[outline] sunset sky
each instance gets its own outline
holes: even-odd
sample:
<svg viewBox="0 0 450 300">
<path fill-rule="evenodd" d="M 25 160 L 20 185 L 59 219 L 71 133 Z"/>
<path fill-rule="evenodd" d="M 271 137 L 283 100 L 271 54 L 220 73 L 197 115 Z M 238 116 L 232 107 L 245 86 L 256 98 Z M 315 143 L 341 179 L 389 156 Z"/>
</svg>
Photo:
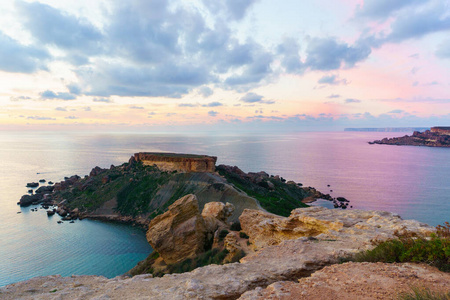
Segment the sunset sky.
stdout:
<svg viewBox="0 0 450 300">
<path fill-rule="evenodd" d="M 225 130 L 341 130 L 346 127 L 396 127 L 450 125 L 450 0 L 325 0 L 304 1 L 294 0 L 194 0 L 190 1 L 172 0 L 96 0 L 53 0 L 25 1 L 3 0 L 0 4 L 0 130 Z"/>
</svg>

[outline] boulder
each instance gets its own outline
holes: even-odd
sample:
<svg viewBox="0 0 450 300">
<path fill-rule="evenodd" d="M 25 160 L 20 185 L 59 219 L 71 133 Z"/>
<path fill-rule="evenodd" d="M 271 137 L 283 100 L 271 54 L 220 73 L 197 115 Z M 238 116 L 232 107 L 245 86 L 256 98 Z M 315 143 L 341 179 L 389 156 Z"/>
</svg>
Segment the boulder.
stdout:
<svg viewBox="0 0 450 300">
<path fill-rule="evenodd" d="M 167 264 L 171 264 L 179 262 L 187 258 L 193 257 L 204 251 L 206 230 L 204 221 L 200 213 L 197 199 L 195 195 L 190 194 L 179 199 L 169 207 L 167 212 L 155 218 L 150 222 L 146 237 L 151 246 L 158 252 Z"/>
<path fill-rule="evenodd" d="M 27 183 L 26 187 L 31 187 L 32 188 L 40 186 L 39 185 L 39 183 L 35 182 L 30 182 L 32 183 Z"/>
<path fill-rule="evenodd" d="M 106 169 L 103 169 L 97 166 L 96 167 L 92 169 L 89 175 L 90 177 L 97 176 L 102 173 L 106 171 Z"/>
<path fill-rule="evenodd" d="M 36 194 L 40 193 L 44 194 L 51 193 L 53 191 L 54 187 L 52 186 L 42 186 L 38 188 L 35 192 Z"/>
<path fill-rule="evenodd" d="M 227 202 L 226 204 L 225 204 L 221 202 L 208 202 L 210 203 L 206 203 L 202 211 L 202 217 L 212 217 L 217 219 L 223 222 L 226 222 L 229 217 L 233 214 L 234 210 L 235 209 L 233 204 Z"/>
<path fill-rule="evenodd" d="M 36 194 L 32 195 L 23 195 L 20 200 L 19 203 L 19 205 L 23 207 L 28 206 L 35 203 L 42 201 L 43 197 L 43 195 L 41 194 Z"/>
</svg>

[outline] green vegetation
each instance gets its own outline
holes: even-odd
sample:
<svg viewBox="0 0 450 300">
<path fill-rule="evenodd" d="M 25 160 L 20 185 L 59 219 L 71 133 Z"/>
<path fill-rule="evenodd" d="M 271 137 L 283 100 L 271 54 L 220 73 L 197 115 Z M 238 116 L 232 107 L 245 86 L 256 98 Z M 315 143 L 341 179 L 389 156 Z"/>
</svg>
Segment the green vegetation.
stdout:
<svg viewBox="0 0 450 300">
<path fill-rule="evenodd" d="M 244 232 L 240 232 L 239 234 L 240 238 L 249 239 L 249 236 Z"/>
<path fill-rule="evenodd" d="M 149 212 L 151 200 L 154 198 L 159 187 L 164 184 L 169 180 L 169 176 L 167 173 L 159 172 L 148 172 L 141 176 L 140 176 L 124 185 L 117 194 L 117 210 L 124 215 L 130 215 L 134 217 L 137 215 Z"/>
<path fill-rule="evenodd" d="M 226 236 L 228 235 L 229 231 L 225 229 L 223 229 L 219 232 L 218 239 L 219 237 L 219 241 L 223 241 Z"/>
<path fill-rule="evenodd" d="M 223 176 L 239 190 L 243 191 L 248 195 L 258 200 L 263 208 L 272 213 L 283 216 L 289 216 L 293 209 L 301 207 L 306 207 L 308 206 L 300 201 L 309 195 L 301 188 L 292 184 L 287 184 L 282 180 L 277 180 L 273 178 L 269 178 L 257 184 L 243 178 L 242 178 L 237 174 L 229 172 L 226 169 L 219 166 L 217 169 L 218 173 Z M 269 189 L 269 182 L 273 185 L 273 189 Z"/>
<path fill-rule="evenodd" d="M 407 293 L 403 293 L 399 294 L 398 299 L 401 300 L 450 300 L 450 291 L 444 292 L 431 291 L 430 289 L 424 288 L 413 287 L 411 292 Z"/>
<path fill-rule="evenodd" d="M 370 262 L 384 262 L 388 263 L 399 262 L 422 262 L 436 267 L 440 270 L 446 272 L 450 272 L 450 225 L 447 221 L 444 226 L 438 226 L 436 234 L 432 234 L 430 238 L 420 238 L 409 236 L 400 236 L 398 239 L 386 241 L 379 244 L 372 250 L 361 252 L 352 259 L 359 262 L 365 261 Z"/>
</svg>

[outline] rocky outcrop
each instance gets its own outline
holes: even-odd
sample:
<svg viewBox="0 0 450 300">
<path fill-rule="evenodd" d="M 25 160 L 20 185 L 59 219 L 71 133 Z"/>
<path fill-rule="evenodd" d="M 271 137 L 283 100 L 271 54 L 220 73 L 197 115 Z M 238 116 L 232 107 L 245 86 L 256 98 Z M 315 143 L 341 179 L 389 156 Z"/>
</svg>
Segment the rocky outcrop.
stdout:
<svg viewBox="0 0 450 300">
<path fill-rule="evenodd" d="M 200 214 L 198 203 L 195 195 L 187 195 L 178 200 L 170 206 L 167 212 L 154 218 L 150 223 L 147 233 L 147 239 L 150 244 L 163 258 L 167 264 L 171 264 L 176 263 L 190 257 L 193 257 L 204 251 L 206 229 L 204 220 Z"/>
<path fill-rule="evenodd" d="M 427 130 L 423 132 L 414 131 L 413 135 L 410 136 L 406 135 L 402 137 L 389 138 L 385 138 L 381 140 L 376 140 L 372 142 L 369 142 L 369 144 L 376 144 L 399 145 L 424 146 L 433 147 L 450 147 L 450 130 L 445 129 L 448 127 L 433 127 L 432 130 Z"/>
<path fill-rule="evenodd" d="M 404 299 L 397 296 L 402 293 L 412 294 L 412 287 L 429 290 L 433 292 L 449 293 L 450 274 L 441 272 L 434 268 L 424 264 L 354 263 L 347 263 L 328 266 L 314 273 L 309 277 L 299 279 L 298 282 L 284 281 L 273 283 L 264 289 L 260 288 L 244 293 L 239 299 L 246 300 L 285 299 L 307 300 L 311 299 L 320 300 L 338 299 L 343 300 L 366 299 Z"/>
<path fill-rule="evenodd" d="M 259 224 L 267 229 L 258 234 L 279 232 L 284 230 L 292 232 L 291 239 L 282 240 L 281 237 L 275 244 L 261 248 L 256 252 L 249 254 L 237 263 L 222 265 L 209 265 L 187 273 L 166 275 L 161 278 L 153 278 L 147 275 L 141 275 L 130 278 L 120 278 L 108 279 L 96 276 L 77 276 L 66 278 L 55 276 L 34 278 L 28 281 L 0 288 L 0 299 L 54 299 L 69 298 L 126 299 L 237 299 L 246 292 L 260 287 L 265 288 L 270 284 L 282 281 L 296 281 L 300 278 L 305 277 L 327 265 L 338 263 L 341 258 L 362 250 L 374 247 L 373 241 L 391 238 L 402 232 L 408 232 L 420 235 L 433 232 L 434 228 L 416 221 L 404 221 L 397 215 L 387 212 L 352 210 L 330 210 L 316 207 L 294 210 L 289 218 L 268 218 L 266 226 L 261 218 Z M 299 231 L 305 233 L 304 224 L 319 224 L 320 231 L 314 230 L 310 231 L 314 236 L 295 237 L 295 226 L 300 226 Z M 227 235 L 227 245 L 231 247 L 236 241 Z M 257 238 L 253 235 L 252 240 L 258 242 Z M 246 233 L 252 235 L 247 228 Z M 272 235 L 279 237 L 278 233 Z"/>
<path fill-rule="evenodd" d="M 186 154 L 166 153 L 160 153 L 142 152 L 134 154 L 134 160 L 130 159 L 130 164 L 132 161 L 141 162 L 145 165 L 155 165 L 161 170 L 165 171 L 192 172 L 215 172 L 215 164 L 218 158 L 213 156 L 199 155 Z"/>
<path fill-rule="evenodd" d="M 254 249 L 260 249 L 268 246 L 280 244 L 282 241 L 294 239 L 301 237 L 308 237 L 320 239 L 345 239 L 357 249 L 364 249 L 371 246 L 372 241 L 377 240 L 386 240 L 391 238 L 395 238 L 395 234 L 403 234 L 414 233 L 424 236 L 434 231 L 434 228 L 422 223 L 415 221 L 406 221 L 401 219 L 399 215 L 382 211 L 346 210 L 332 210 L 321 207 L 309 207 L 311 208 L 294 209 L 289 217 L 282 217 L 264 212 L 255 210 L 245 210 L 239 219 L 241 224 L 242 230 L 249 236 L 249 240 Z"/>
<path fill-rule="evenodd" d="M 205 249 L 211 242 L 213 238 L 220 230 L 229 229 L 227 218 L 234 212 L 234 207 L 231 203 L 211 202 L 206 204 L 201 214 L 200 214 L 197 197 L 192 193 L 181 198 L 173 203 L 164 214 L 158 216 L 150 222 L 147 234 L 147 239 L 152 247 L 160 254 L 166 264 L 173 264 L 194 257 L 208 249 Z"/>
</svg>

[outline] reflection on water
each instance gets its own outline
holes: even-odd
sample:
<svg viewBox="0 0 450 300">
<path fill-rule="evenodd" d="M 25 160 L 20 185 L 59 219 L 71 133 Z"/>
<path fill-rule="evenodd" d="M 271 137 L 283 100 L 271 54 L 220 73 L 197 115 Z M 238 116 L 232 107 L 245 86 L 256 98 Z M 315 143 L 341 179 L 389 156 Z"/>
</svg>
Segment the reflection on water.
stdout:
<svg viewBox="0 0 450 300">
<path fill-rule="evenodd" d="M 29 208 L 20 209 L 16 204 L 22 194 L 26 193 L 25 183 L 43 178 L 56 182 L 62 180 L 64 176 L 88 174 L 94 166 L 106 167 L 125 163 L 133 153 L 143 151 L 156 151 L 218 155 L 218 164 L 236 165 L 246 172 L 262 170 L 318 189 L 335 197 L 342 196 L 350 200 L 353 208 L 384 210 L 398 213 L 404 218 L 412 218 L 434 225 L 448 221 L 450 213 L 450 167 L 450 149 L 378 145 L 370 145 L 366 142 L 387 136 L 392 137 L 399 133 L 358 132 L 300 133 L 264 136 L 258 135 L 199 135 L 56 133 L 1 133 L 0 135 L 0 205 L 0 285 L 38 275 L 59 273 L 63 275 L 80 274 L 100 274 L 111 277 L 125 272 L 151 251 L 142 232 L 136 232 L 133 228 L 84 220 L 73 224 L 56 224 L 57 217 L 47 218 L 44 211 L 31 212 Z"/>
</svg>

